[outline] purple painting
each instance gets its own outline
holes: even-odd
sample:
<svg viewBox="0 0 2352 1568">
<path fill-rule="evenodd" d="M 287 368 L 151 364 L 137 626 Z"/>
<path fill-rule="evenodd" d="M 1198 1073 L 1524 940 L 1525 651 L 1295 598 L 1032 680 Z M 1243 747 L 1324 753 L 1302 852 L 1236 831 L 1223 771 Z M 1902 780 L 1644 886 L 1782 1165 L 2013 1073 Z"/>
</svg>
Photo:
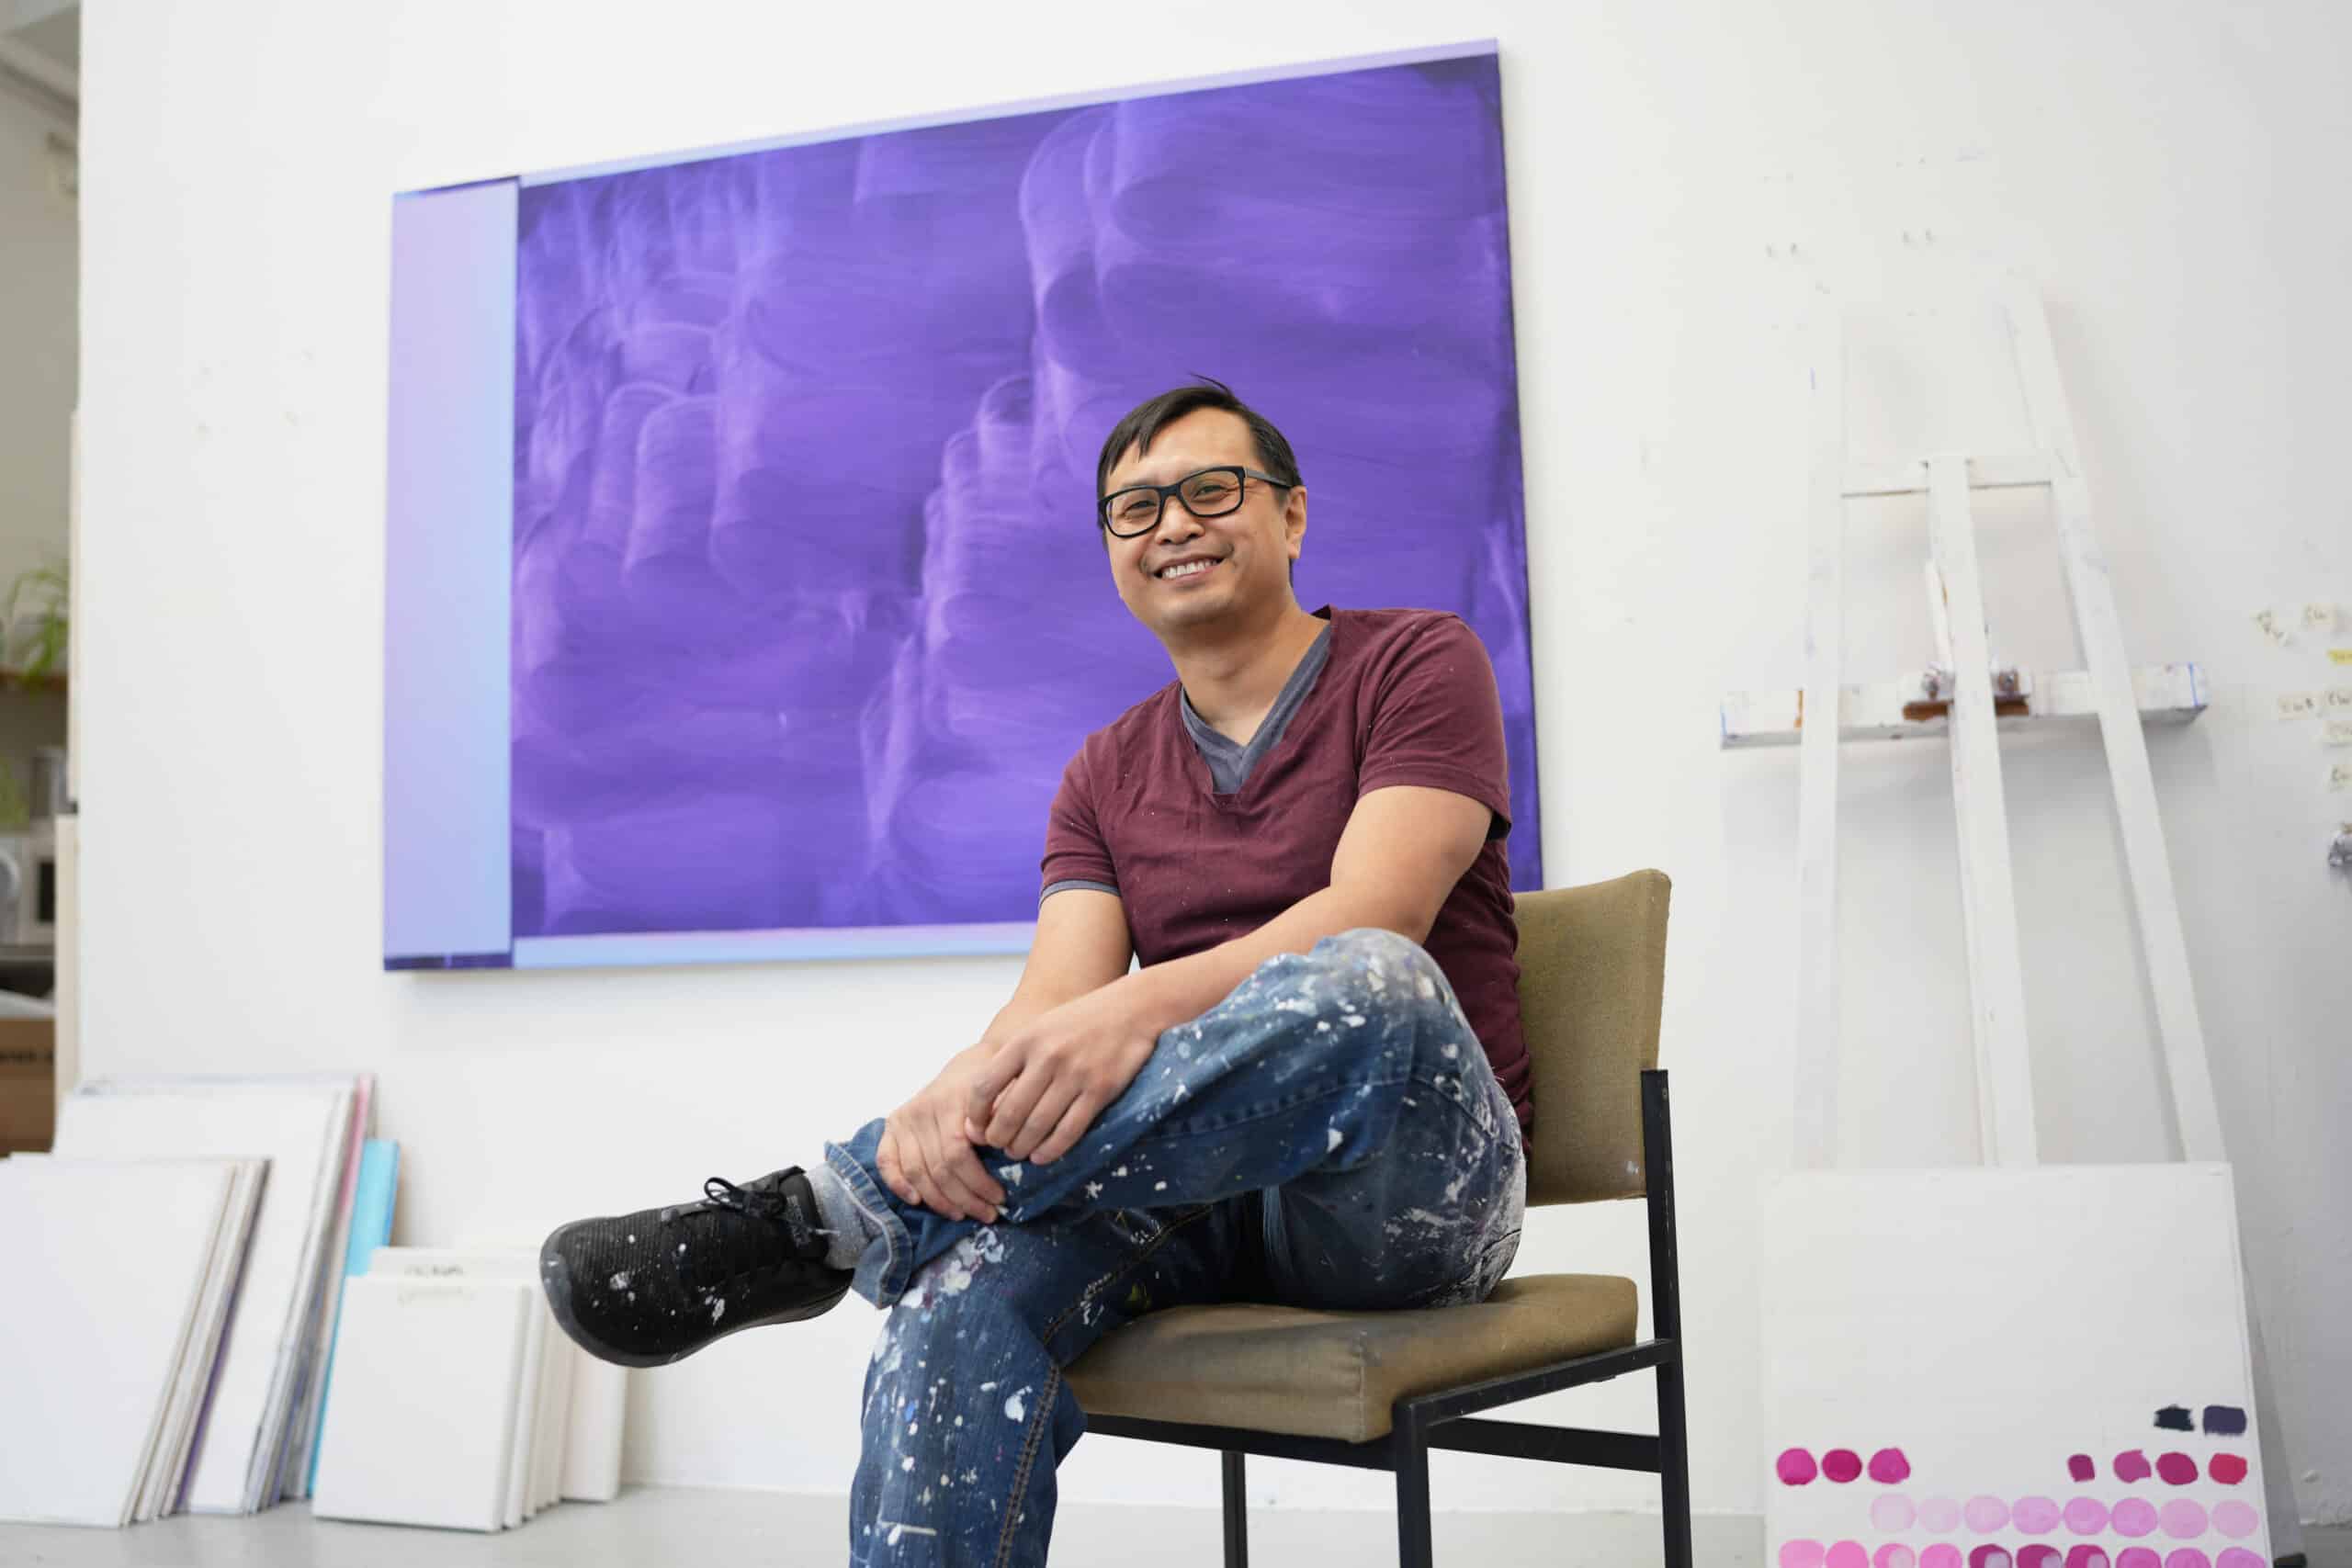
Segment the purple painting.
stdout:
<svg viewBox="0 0 2352 1568">
<path fill-rule="evenodd" d="M 1091 512 L 1097 446 L 1130 405 L 1200 372 L 1222 378 L 1286 431 L 1309 490 L 1311 527 L 1295 581 L 1304 605 L 1440 607 L 1464 615 L 1492 652 L 1510 733 L 1515 886 L 1541 886 L 1521 463 L 1498 70 L 1491 53 L 905 130 L 524 187 L 519 205 L 512 632 L 512 924 L 514 936 L 922 926 L 1033 919 L 1046 804 L 1080 738 L 1172 677 L 1165 653 L 1116 597 Z"/>
</svg>

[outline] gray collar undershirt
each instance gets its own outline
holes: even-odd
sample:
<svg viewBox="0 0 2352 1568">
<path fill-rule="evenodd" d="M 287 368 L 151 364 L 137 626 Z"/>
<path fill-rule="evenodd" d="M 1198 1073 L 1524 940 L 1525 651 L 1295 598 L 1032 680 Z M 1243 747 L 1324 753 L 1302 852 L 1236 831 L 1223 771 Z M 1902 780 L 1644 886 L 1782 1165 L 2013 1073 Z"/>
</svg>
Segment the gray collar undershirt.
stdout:
<svg viewBox="0 0 2352 1568">
<path fill-rule="evenodd" d="M 1214 793 L 1228 795 L 1241 789 L 1261 761 L 1277 745 L 1328 661 L 1331 626 L 1328 622 L 1291 674 L 1246 748 L 1216 730 L 1198 715 L 1180 686 L 1182 720 L 1210 772 Z"/>
</svg>

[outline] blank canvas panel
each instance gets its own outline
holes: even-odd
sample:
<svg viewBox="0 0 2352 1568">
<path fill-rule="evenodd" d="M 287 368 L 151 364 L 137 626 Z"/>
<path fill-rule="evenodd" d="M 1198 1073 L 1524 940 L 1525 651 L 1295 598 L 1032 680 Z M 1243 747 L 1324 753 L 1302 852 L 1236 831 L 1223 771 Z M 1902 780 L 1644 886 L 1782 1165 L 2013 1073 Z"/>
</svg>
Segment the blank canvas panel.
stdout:
<svg viewBox="0 0 2352 1568">
<path fill-rule="evenodd" d="M 234 1176 L 228 1165 L 117 1163 L 18 1158 L 0 1166 L 0 1256 L 33 1265 L 11 1278 L 0 1341 L 0 1519 L 118 1527 L 127 1522 L 164 1420 L 177 1367 L 195 1318 Z"/>
<path fill-rule="evenodd" d="M 1765 1199 L 1762 1239 L 1768 1563 L 1777 1568 L 2263 1568 L 2268 1560 L 2232 1184 L 2226 1165 L 1821 1172 L 1789 1177 Z"/>
</svg>

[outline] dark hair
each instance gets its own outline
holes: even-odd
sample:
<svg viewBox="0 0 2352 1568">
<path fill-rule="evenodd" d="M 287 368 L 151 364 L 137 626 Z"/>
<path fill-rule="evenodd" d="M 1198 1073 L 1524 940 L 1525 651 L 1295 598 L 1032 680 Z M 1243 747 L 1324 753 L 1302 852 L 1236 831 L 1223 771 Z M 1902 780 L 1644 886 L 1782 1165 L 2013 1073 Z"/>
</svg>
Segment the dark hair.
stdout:
<svg viewBox="0 0 2352 1568">
<path fill-rule="evenodd" d="M 1203 409 L 1226 411 L 1240 417 L 1248 426 L 1258 452 L 1260 467 L 1283 485 L 1296 487 L 1302 483 L 1291 446 L 1283 435 L 1261 414 L 1241 401 L 1227 385 L 1209 377 L 1198 377 L 1193 382 L 1159 394 L 1135 407 L 1115 425 L 1107 437 L 1098 460 L 1096 494 L 1101 495 L 1112 468 L 1131 446 L 1145 454 L 1164 426 Z"/>
</svg>

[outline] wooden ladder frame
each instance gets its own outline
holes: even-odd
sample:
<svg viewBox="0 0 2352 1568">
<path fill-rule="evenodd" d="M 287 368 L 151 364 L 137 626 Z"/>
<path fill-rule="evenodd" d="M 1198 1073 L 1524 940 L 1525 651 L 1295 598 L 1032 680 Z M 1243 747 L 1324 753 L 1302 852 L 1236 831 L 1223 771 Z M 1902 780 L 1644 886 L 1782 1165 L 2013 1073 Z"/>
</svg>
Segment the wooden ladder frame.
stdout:
<svg viewBox="0 0 2352 1568">
<path fill-rule="evenodd" d="M 2107 561 L 2098 544 L 2077 440 L 2040 299 L 2022 280 L 2009 279 L 1997 293 L 2035 446 L 2026 454 L 1939 454 L 1900 464 L 1849 464 L 1846 449 L 1842 323 L 1826 310 L 1813 331 L 1808 375 L 1811 424 L 1805 685 L 1800 693 L 1729 694 L 1721 712 L 1724 747 L 1797 743 L 1800 748 L 1799 982 L 1793 1157 L 1798 1169 L 1835 1164 L 1839 1074 L 1836 807 L 1841 739 L 1949 734 L 1984 1163 L 2029 1168 L 2038 1163 L 2021 963 L 1997 734 L 2004 728 L 2095 716 L 2100 731 L 2181 1155 L 2191 1162 L 2227 1160 L 2143 724 L 2191 722 L 2206 705 L 2200 672 L 2188 663 L 2135 671 L 2128 664 Z M 1906 681 L 1843 685 L 1843 512 L 1849 499 L 1924 493 L 1929 511 L 1928 588 L 1942 665 Z M 2085 671 L 2049 676 L 1992 668 L 1971 502 L 1977 490 L 2048 488 Z M 2303 1541 L 2250 1280 L 2247 1316 L 2273 1557 L 2300 1562 Z"/>
</svg>

